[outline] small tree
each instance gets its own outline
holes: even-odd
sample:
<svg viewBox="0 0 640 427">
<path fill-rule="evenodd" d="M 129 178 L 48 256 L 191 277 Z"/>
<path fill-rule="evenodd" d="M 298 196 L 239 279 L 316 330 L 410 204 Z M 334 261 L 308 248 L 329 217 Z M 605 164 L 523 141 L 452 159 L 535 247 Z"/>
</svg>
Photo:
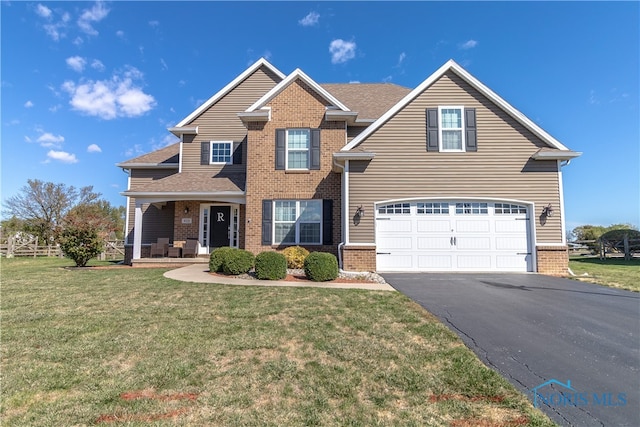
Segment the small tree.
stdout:
<svg viewBox="0 0 640 427">
<path fill-rule="evenodd" d="M 65 227 L 59 235 L 59 240 L 62 251 L 66 256 L 74 261 L 77 267 L 85 267 L 88 261 L 102 252 L 103 248 L 103 238 L 99 236 L 98 230 L 90 225 L 74 224 Z"/>
</svg>

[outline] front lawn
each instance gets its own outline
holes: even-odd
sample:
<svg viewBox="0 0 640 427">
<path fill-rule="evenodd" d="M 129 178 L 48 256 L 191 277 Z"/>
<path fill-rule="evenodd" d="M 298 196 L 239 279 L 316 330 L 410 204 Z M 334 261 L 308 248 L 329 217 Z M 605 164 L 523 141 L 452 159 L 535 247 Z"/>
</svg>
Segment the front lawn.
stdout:
<svg viewBox="0 0 640 427">
<path fill-rule="evenodd" d="M 248 287 L 183 283 L 164 278 L 162 269 L 75 269 L 67 259 L 17 259 L 1 260 L 2 286 L 2 382 L 0 414 L 3 426 L 124 425 L 323 425 L 334 426 L 411 425 L 487 426 L 554 425 L 504 379 L 483 365 L 452 332 L 408 299 L 397 292 L 269 287 Z"/>
<path fill-rule="evenodd" d="M 640 292 L 640 259 L 636 258 L 626 261 L 620 258 L 609 258 L 602 260 L 598 258 L 571 258 L 569 264 L 569 266 L 578 279 L 609 286 Z M 585 272 L 589 276 L 583 276 Z"/>
</svg>

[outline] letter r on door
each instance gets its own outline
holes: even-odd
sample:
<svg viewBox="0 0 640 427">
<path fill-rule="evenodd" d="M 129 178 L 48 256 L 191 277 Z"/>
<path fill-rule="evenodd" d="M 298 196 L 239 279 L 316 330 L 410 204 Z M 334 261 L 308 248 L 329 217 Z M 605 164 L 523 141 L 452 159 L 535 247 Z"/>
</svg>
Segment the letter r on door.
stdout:
<svg viewBox="0 0 640 427">
<path fill-rule="evenodd" d="M 224 212 L 217 212 L 217 222 L 224 222 Z"/>
</svg>

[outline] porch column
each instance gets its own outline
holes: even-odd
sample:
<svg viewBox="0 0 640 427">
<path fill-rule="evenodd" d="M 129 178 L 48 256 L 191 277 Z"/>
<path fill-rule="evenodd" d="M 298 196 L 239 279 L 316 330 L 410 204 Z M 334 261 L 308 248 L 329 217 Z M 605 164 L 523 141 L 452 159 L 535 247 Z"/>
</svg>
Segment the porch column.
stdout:
<svg viewBox="0 0 640 427">
<path fill-rule="evenodd" d="M 133 259 L 141 259 L 142 225 L 142 203 L 136 199 L 135 213 L 134 220 L 134 234 L 133 255 Z"/>
</svg>

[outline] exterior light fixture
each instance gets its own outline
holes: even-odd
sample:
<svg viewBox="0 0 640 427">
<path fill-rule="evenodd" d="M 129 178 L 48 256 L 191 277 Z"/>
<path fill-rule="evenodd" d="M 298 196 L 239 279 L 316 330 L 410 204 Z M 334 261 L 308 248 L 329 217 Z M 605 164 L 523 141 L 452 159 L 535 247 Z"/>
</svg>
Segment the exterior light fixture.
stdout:
<svg viewBox="0 0 640 427">
<path fill-rule="evenodd" d="M 364 217 L 365 215 L 365 211 L 362 206 L 361 204 L 356 210 L 355 214 L 359 217 Z"/>
<path fill-rule="evenodd" d="M 542 215 L 546 217 L 552 217 L 554 213 L 554 210 L 551 204 L 548 204 L 548 205 L 544 207 L 542 211 Z"/>
<path fill-rule="evenodd" d="M 190 213 L 189 212 L 189 207 L 187 207 L 189 206 L 185 207 L 184 212 L 186 214 Z"/>
</svg>

